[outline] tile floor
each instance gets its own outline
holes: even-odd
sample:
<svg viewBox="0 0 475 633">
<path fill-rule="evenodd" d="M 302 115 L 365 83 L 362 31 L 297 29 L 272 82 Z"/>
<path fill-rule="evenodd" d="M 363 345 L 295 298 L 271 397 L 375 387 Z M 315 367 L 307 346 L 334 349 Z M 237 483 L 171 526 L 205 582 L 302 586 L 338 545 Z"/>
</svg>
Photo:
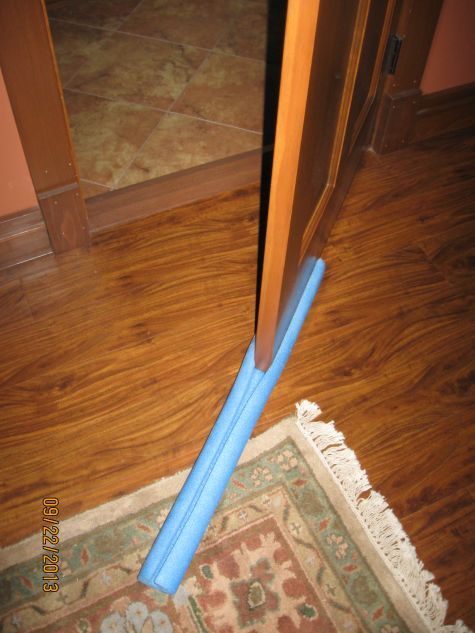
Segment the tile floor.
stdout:
<svg viewBox="0 0 475 633">
<path fill-rule="evenodd" d="M 262 117 L 264 94 L 267 0 L 80 0 L 47 0 L 46 4 L 64 92 L 82 184 L 87 197 L 262 146 Z"/>
</svg>

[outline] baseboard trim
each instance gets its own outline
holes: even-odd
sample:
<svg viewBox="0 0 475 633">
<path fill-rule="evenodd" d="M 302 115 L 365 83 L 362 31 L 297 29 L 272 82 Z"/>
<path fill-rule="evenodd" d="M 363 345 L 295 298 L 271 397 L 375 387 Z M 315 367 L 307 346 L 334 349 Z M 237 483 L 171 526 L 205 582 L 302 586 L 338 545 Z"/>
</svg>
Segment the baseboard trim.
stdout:
<svg viewBox="0 0 475 633">
<path fill-rule="evenodd" d="M 386 94 L 382 96 L 381 102 L 379 107 L 372 138 L 371 145 L 375 152 L 382 154 L 388 153 L 406 147 L 410 141 L 410 133 L 417 110 L 420 94 L 419 89 L 415 89 L 394 95 Z"/>
<path fill-rule="evenodd" d="M 460 86 L 433 93 L 422 95 L 419 104 L 411 137 L 412 142 L 425 140 L 439 136 L 445 133 L 468 128 L 475 126 L 475 83 Z"/>
<path fill-rule="evenodd" d="M 43 217 L 39 207 L 35 207 L 10 215 L 0 217 L 0 271 L 7 268 L 53 253 Z"/>
<path fill-rule="evenodd" d="M 152 215 L 162 211 L 190 204 L 255 184 L 260 184 L 262 154 L 272 148 L 253 150 L 199 166 L 95 196 L 86 200 L 91 234 L 96 234 L 110 228 Z"/>
</svg>

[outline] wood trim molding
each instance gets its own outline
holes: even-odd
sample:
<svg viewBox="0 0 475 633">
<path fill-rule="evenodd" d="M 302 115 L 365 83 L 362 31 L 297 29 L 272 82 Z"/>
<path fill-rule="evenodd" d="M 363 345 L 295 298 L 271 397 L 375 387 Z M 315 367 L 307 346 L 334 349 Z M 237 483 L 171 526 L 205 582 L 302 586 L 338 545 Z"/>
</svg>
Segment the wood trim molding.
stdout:
<svg viewBox="0 0 475 633">
<path fill-rule="evenodd" d="M 88 247 L 90 242 L 87 210 L 78 184 L 74 184 L 56 189 L 38 196 L 40 207 L 44 217 L 54 252 L 58 254 L 79 247 Z"/>
<path fill-rule="evenodd" d="M 91 233 L 96 234 L 106 229 L 152 215 L 158 212 L 190 204 L 217 196 L 242 188 L 260 184 L 262 154 L 271 151 L 270 146 L 263 149 L 253 150 L 199 166 L 181 171 L 92 197 L 86 200 Z"/>
<path fill-rule="evenodd" d="M 44 0 L 30 0 L 24 3 L 13 0 L 1 0 L 0 5 L 0 61 L 9 97 L 35 190 L 42 209 L 54 253 L 89 244 L 89 238 L 86 209 L 79 186 L 78 175 L 74 157 L 66 111 L 45 7 Z M 64 193 L 68 189 L 75 189 L 77 194 L 62 195 L 59 201 L 58 192 Z M 56 213 L 50 212 L 53 206 Z"/>
<path fill-rule="evenodd" d="M 391 31 L 403 38 L 401 50 L 395 74 L 386 77 L 381 100 L 376 117 L 371 145 L 376 152 L 385 153 L 404 147 L 409 142 L 421 96 L 420 84 L 442 5 L 442 0 L 398 0 L 397 7 Z"/>
<path fill-rule="evenodd" d="M 211 198 L 254 185 L 258 186 L 260 181 L 262 156 L 272 150 L 270 146 L 263 149 L 253 150 L 189 169 L 89 198 L 85 201 L 89 214 L 89 221 L 92 234 L 98 234 L 105 230 L 170 209 Z M 39 207 L 0 218 L 0 269 L 8 267 L 52 252 L 44 219 Z M 44 215 L 49 216 L 60 212 L 63 222 L 67 222 L 68 216 L 60 207 L 74 205 L 74 200 L 69 199 L 77 193 L 74 187 L 66 187 L 40 199 Z M 60 234 L 54 238 L 59 241 L 66 239 Z M 52 223 L 61 226 L 61 220 Z M 64 234 L 69 235 L 67 229 Z"/>
<path fill-rule="evenodd" d="M 52 253 L 47 231 L 40 209 L 37 207 L 14 214 L 0 217 L 0 270 Z"/>
<path fill-rule="evenodd" d="M 393 95 L 383 93 L 376 118 L 372 144 L 375 151 L 381 154 L 396 150 L 406 146 L 411 141 L 411 134 L 421 95 L 420 90 L 417 89 Z"/>
<path fill-rule="evenodd" d="M 475 126 L 475 82 L 461 86 L 452 88 L 434 93 L 422 95 L 419 102 L 411 135 L 411 141 L 416 142 L 439 136 L 444 133 L 469 128 Z"/>
</svg>

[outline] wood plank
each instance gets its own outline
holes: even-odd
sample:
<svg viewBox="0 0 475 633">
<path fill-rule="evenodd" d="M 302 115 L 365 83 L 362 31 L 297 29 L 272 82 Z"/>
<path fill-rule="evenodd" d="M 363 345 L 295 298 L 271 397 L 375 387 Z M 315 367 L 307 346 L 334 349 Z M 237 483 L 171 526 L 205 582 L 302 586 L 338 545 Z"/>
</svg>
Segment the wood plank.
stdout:
<svg viewBox="0 0 475 633">
<path fill-rule="evenodd" d="M 16 327 L 24 327 L 32 324 L 33 320 L 30 307 L 25 297 L 21 280 L 17 279 L 0 286 L 0 304 L 1 308 L 0 315 L 0 328 L 5 331 Z"/>
<path fill-rule="evenodd" d="M 93 234 L 118 225 L 153 215 L 159 212 L 209 199 L 240 188 L 256 185 L 260 182 L 262 154 L 269 152 L 271 148 L 267 147 L 262 150 L 253 150 L 174 173 L 92 197 L 87 200 L 87 205 L 91 230 Z"/>
<path fill-rule="evenodd" d="M 391 31 L 403 39 L 395 74 L 387 75 L 377 117 L 371 145 L 380 153 L 390 152 L 404 147 L 411 142 L 411 135 L 421 94 L 420 85 L 442 4 L 442 0 L 400 0 L 397 4 L 397 10 Z"/>
<path fill-rule="evenodd" d="M 37 0 L 26 3 L 19 3 L 12 0 L 6 0 L 0 4 L 0 59 L 7 89 L 36 192 L 41 193 L 75 181 L 77 172 L 72 155 L 72 146 L 61 89 L 43 1 Z M 22 37 L 18 37 L 20 26 Z"/>
<path fill-rule="evenodd" d="M 52 248 L 56 252 L 88 245 L 89 239 L 86 208 L 79 187 L 78 173 L 73 151 L 70 131 L 44 1 L 16 2 L 12 0 L 6 0 L 0 3 L 0 61 L 9 97 L 33 183 L 47 226 Z M 65 195 L 65 191 L 72 187 L 77 189 L 78 196 Z M 53 214 L 50 206 L 58 205 Z"/>
<path fill-rule="evenodd" d="M 79 247 L 89 248 L 90 244 L 89 226 L 87 212 L 79 185 L 76 183 L 66 188 L 51 191 L 44 195 L 38 196 L 40 206 L 44 216 L 52 246 L 55 253 L 61 253 Z"/>
<path fill-rule="evenodd" d="M 475 607 L 473 603 L 473 589 L 466 579 L 471 577 L 475 566 L 475 510 L 472 496 L 463 488 L 452 495 L 426 507 L 404 519 L 403 524 L 410 533 L 417 550 L 424 550 L 424 560 L 427 566 L 449 589 L 451 596 L 448 613 L 448 620 L 455 621 L 464 611 L 466 621 L 473 621 L 475 617 Z"/>
<path fill-rule="evenodd" d="M 23 210 L 16 213 L 0 217 L 0 242 L 11 236 L 16 235 L 40 226 L 44 226 L 44 221 L 39 207 Z"/>
<path fill-rule="evenodd" d="M 162 213 L 98 234 L 88 257 L 72 251 L 46 261 L 31 262 L 0 274 L 0 287 L 6 300 L 6 317 L 0 327 L 2 431 L 0 478 L 4 498 L 0 542 L 13 542 L 40 528 L 42 496 L 59 494 L 63 518 L 133 490 L 193 462 L 223 402 L 253 331 L 258 231 L 258 193 L 255 187 Z M 465 255 L 475 240 L 472 208 L 475 194 L 472 152 L 475 138 L 456 134 L 407 147 L 396 155 L 367 156 L 355 180 L 324 253 L 329 268 L 287 367 L 264 410 L 256 434 L 290 413 L 294 402 L 306 397 L 321 404 L 325 419 L 334 418 L 366 469 L 375 488 L 386 494 L 451 605 L 451 616 L 475 625 L 471 596 L 475 588 L 469 552 L 474 535 L 475 483 L 473 417 L 475 309 L 467 288 L 473 287 L 473 268 Z M 39 446 L 51 446 L 46 459 Z"/>
<path fill-rule="evenodd" d="M 372 146 L 377 152 L 382 154 L 406 147 L 412 141 L 412 132 L 419 105 L 421 95 L 420 90 L 415 89 L 403 93 L 394 95 L 388 94 L 384 94 L 382 97 L 373 135 Z"/>
<path fill-rule="evenodd" d="M 52 253 L 52 249 L 50 243 L 45 223 L 39 208 L 33 208 L 13 215 L 0 218 L 0 270 L 15 266 L 20 263 L 28 261 Z"/>
<path fill-rule="evenodd" d="M 402 0 L 399 4 L 400 9 L 394 32 L 404 39 L 400 53 L 395 74 L 387 76 L 385 92 L 392 95 L 398 94 L 419 87 L 425 69 L 426 61 L 432 42 L 433 36 L 438 20 L 443 0 Z"/>
<path fill-rule="evenodd" d="M 411 135 L 411 141 L 419 141 L 427 139 L 456 130 L 465 129 L 475 126 L 475 83 L 474 83 L 433 93 L 422 95 L 419 102 Z"/>
</svg>

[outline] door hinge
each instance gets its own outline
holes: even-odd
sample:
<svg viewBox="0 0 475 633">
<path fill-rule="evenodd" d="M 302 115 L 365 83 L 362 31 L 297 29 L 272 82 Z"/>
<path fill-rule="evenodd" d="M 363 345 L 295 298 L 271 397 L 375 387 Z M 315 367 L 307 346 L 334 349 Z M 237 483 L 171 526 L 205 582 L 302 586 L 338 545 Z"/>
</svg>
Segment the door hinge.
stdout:
<svg viewBox="0 0 475 633">
<path fill-rule="evenodd" d="M 386 74 L 393 75 L 395 74 L 400 52 L 402 46 L 403 38 L 395 34 L 390 34 L 388 39 L 383 67 L 383 72 Z"/>
</svg>

